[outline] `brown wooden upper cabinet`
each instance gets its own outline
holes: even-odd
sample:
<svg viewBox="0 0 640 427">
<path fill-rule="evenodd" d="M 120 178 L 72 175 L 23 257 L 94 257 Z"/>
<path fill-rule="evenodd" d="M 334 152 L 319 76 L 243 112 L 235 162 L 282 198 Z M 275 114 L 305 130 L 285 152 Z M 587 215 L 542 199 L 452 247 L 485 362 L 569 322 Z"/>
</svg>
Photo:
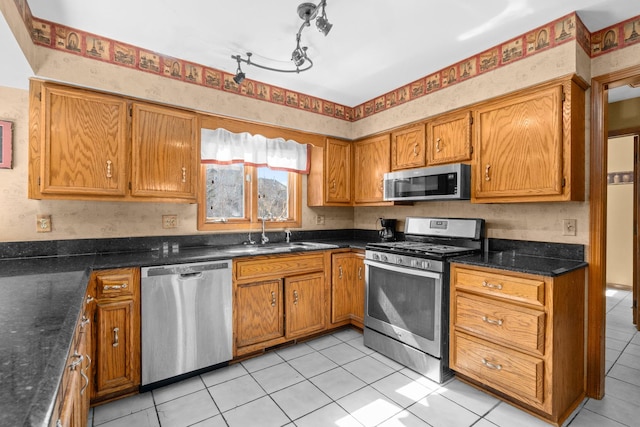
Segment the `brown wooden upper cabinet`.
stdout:
<svg viewBox="0 0 640 427">
<path fill-rule="evenodd" d="M 128 98 L 32 79 L 30 86 L 29 198 L 38 199 L 64 199 L 183 202 L 196 203 L 198 151 L 197 115 L 188 111 L 146 103 L 136 102 Z"/>
<path fill-rule="evenodd" d="M 367 204 L 374 204 L 378 205 L 383 202 L 384 190 L 384 174 L 390 171 L 389 167 L 390 159 L 390 141 L 389 134 L 373 137 L 358 141 L 354 143 L 354 204 L 358 205 Z"/>
<path fill-rule="evenodd" d="M 575 77 L 551 82 L 480 105 L 473 111 L 476 119 L 474 161 L 472 165 L 472 201 L 476 203 L 493 202 L 524 202 L 584 200 L 584 109 L 584 91 L 587 85 Z"/>
<path fill-rule="evenodd" d="M 397 170 L 424 167 L 426 164 L 425 149 L 425 129 L 424 124 L 419 124 L 392 132 L 391 137 L 391 170 Z"/>
<path fill-rule="evenodd" d="M 350 142 L 331 138 L 327 138 L 324 147 L 312 146 L 311 167 L 307 183 L 308 188 L 307 201 L 308 206 L 350 206 L 352 202 L 352 143 Z"/>
<path fill-rule="evenodd" d="M 462 111 L 443 115 L 427 123 L 426 127 L 427 131 L 427 166 L 433 165 L 468 161 L 471 160 L 472 148 L 472 115 L 471 111 Z"/>
</svg>

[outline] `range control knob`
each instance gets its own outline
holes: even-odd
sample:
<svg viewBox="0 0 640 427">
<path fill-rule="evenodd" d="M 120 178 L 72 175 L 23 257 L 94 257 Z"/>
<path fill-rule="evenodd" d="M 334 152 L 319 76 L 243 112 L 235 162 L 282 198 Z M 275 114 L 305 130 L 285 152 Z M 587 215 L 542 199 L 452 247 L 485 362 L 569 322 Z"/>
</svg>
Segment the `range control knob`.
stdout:
<svg viewBox="0 0 640 427">
<path fill-rule="evenodd" d="M 418 265 L 418 260 L 415 259 L 411 259 L 411 261 L 410 266 L 414 268 L 420 268 L 419 263 Z"/>
<path fill-rule="evenodd" d="M 429 269 L 430 267 L 430 261 L 426 260 L 424 261 L 422 261 L 422 268 L 425 269 Z"/>
<path fill-rule="evenodd" d="M 396 263 L 397 265 L 401 265 L 405 262 L 404 261 L 402 257 L 397 257 L 396 259 Z"/>
<path fill-rule="evenodd" d="M 375 260 L 380 260 L 380 255 L 376 253 L 373 253 L 372 255 L 372 259 Z"/>
<path fill-rule="evenodd" d="M 388 257 L 385 255 L 381 255 L 380 258 L 383 262 L 388 262 Z"/>
</svg>

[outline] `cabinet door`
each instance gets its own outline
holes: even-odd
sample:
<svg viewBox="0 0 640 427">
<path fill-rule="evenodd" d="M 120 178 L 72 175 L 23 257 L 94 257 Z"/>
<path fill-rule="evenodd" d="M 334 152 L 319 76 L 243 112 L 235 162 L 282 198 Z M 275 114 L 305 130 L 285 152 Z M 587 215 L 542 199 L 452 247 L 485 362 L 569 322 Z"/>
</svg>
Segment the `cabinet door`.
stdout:
<svg viewBox="0 0 640 427">
<path fill-rule="evenodd" d="M 96 305 L 96 337 L 95 342 L 96 356 L 95 376 L 96 380 L 94 397 L 99 397 L 126 389 L 135 388 L 140 382 L 139 351 L 139 326 L 135 326 L 135 305 L 133 300 L 98 301 Z"/>
<path fill-rule="evenodd" d="M 306 275 L 293 277 L 285 279 L 286 331 L 287 338 L 291 338 L 303 335 L 307 335 L 313 332 L 320 331 L 325 328 L 325 298 L 324 273 L 314 273 Z"/>
<path fill-rule="evenodd" d="M 364 261 L 365 257 L 364 253 L 357 253 L 353 255 L 354 279 L 354 284 L 352 292 L 352 311 L 353 317 L 351 318 L 362 325 L 364 322 L 365 288 L 365 266 Z"/>
<path fill-rule="evenodd" d="M 237 285 L 235 299 L 236 303 L 236 346 L 241 347 L 266 341 L 284 336 L 283 317 L 282 280 L 272 280 L 263 282 Z"/>
<path fill-rule="evenodd" d="M 427 164 L 432 165 L 450 163 L 470 160 L 471 156 L 472 132 L 471 133 L 472 119 L 471 111 L 441 116 L 427 124 Z"/>
<path fill-rule="evenodd" d="M 165 107 L 133 103 L 132 138 L 132 183 L 131 194 L 136 197 L 147 197 L 181 199 L 195 202 L 197 179 L 197 164 L 199 156 L 197 149 L 197 119 L 195 114 Z"/>
<path fill-rule="evenodd" d="M 425 130 L 424 125 L 420 124 L 412 127 L 397 131 L 392 133 L 391 140 L 391 170 L 398 170 L 402 169 L 424 167 L 426 163 L 425 160 Z"/>
<path fill-rule="evenodd" d="M 354 203 L 369 203 L 382 202 L 384 193 L 384 173 L 389 172 L 390 152 L 390 140 L 388 134 L 383 136 L 371 138 L 365 140 L 359 141 L 354 144 L 354 160 L 355 188 Z"/>
<path fill-rule="evenodd" d="M 348 253 L 337 253 L 332 255 L 331 308 L 331 322 L 336 323 L 351 319 L 352 311 L 353 260 L 353 254 Z"/>
<path fill-rule="evenodd" d="M 40 192 L 47 194 L 125 196 L 127 179 L 127 106 L 125 101 L 118 98 L 86 91 L 43 85 L 41 95 L 42 105 L 40 122 L 44 124 L 41 129 L 40 184 Z"/>
<path fill-rule="evenodd" d="M 512 98 L 480 108 L 476 112 L 477 123 L 476 138 L 477 153 L 473 176 L 474 199 L 493 198 L 528 198 L 532 200 L 541 196 L 561 196 L 563 191 L 563 154 L 562 85 L 552 87 Z"/>
<path fill-rule="evenodd" d="M 331 139 L 327 139 L 325 150 L 325 154 L 326 158 L 325 163 L 325 198 L 327 203 L 351 203 L 352 199 L 351 190 L 352 192 L 351 173 L 351 143 L 349 142 Z"/>
</svg>

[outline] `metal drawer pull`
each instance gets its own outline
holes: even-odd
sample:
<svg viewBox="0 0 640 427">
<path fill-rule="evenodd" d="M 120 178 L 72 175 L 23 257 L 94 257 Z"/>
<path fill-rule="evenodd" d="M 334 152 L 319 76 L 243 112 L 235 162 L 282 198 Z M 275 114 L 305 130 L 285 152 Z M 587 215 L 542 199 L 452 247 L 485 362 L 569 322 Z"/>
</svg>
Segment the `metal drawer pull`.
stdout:
<svg viewBox="0 0 640 427">
<path fill-rule="evenodd" d="M 437 138 L 436 143 L 436 152 L 440 152 L 441 150 L 440 146 L 441 138 Z"/>
<path fill-rule="evenodd" d="M 275 307 L 276 305 L 276 294 L 273 290 L 271 293 L 272 300 L 271 298 L 271 306 Z"/>
<path fill-rule="evenodd" d="M 112 346 L 116 348 L 119 344 L 119 329 L 118 327 L 114 327 L 113 329 L 114 339 Z"/>
<path fill-rule="evenodd" d="M 106 177 L 108 178 L 112 178 L 112 171 L 111 164 L 112 166 L 112 161 L 108 160 L 106 162 Z"/>
<path fill-rule="evenodd" d="M 485 359 L 483 357 L 482 361 L 483 365 L 485 365 L 487 368 L 497 370 L 501 370 L 502 368 L 503 367 L 499 364 L 494 364 L 489 362 Z"/>
<path fill-rule="evenodd" d="M 293 293 L 294 298 L 294 302 L 292 303 L 296 304 L 298 303 L 299 297 L 297 290 L 294 290 Z"/>
<path fill-rule="evenodd" d="M 76 352 L 71 357 L 77 359 L 69 364 L 69 369 L 71 370 L 75 370 L 76 367 L 81 364 L 84 358 L 84 357 Z"/>
<path fill-rule="evenodd" d="M 495 284 L 487 282 L 488 281 L 483 281 L 482 284 L 483 287 L 486 287 L 492 289 L 502 290 L 503 287 L 502 284 Z"/>
<path fill-rule="evenodd" d="M 123 283 L 120 285 L 107 285 L 103 286 L 103 291 L 114 290 L 118 290 L 125 289 L 129 286 L 128 285 L 127 283 Z"/>
<path fill-rule="evenodd" d="M 339 266 L 338 270 L 339 272 L 338 278 L 341 279 L 343 278 L 343 271 L 342 266 Z"/>
<path fill-rule="evenodd" d="M 416 143 L 413 148 L 414 157 L 417 157 L 419 153 L 418 148 L 419 147 L 418 143 Z"/>
<path fill-rule="evenodd" d="M 482 319 L 484 322 L 489 324 L 501 326 L 503 324 L 503 320 L 501 319 L 491 319 L 486 316 L 483 316 Z"/>
<path fill-rule="evenodd" d="M 186 167 L 183 167 L 181 168 L 182 172 L 182 183 L 186 183 Z"/>
<path fill-rule="evenodd" d="M 362 266 L 360 266 L 358 270 L 358 279 L 361 280 L 362 280 Z"/>
<path fill-rule="evenodd" d="M 87 295 L 86 300 L 86 302 L 87 304 L 93 301 L 94 301 L 94 299 L 91 295 Z"/>
<path fill-rule="evenodd" d="M 489 164 L 487 164 L 485 168 L 485 181 L 489 181 L 491 180 L 490 175 L 490 169 L 491 165 Z"/>
</svg>

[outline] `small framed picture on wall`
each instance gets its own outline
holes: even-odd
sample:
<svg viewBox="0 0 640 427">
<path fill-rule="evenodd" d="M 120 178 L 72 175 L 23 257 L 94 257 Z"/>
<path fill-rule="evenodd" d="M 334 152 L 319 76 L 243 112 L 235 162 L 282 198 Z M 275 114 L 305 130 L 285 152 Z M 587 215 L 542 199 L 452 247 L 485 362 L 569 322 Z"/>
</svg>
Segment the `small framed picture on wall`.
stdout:
<svg viewBox="0 0 640 427">
<path fill-rule="evenodd" d="M 0 121 L 0 168 L 6 168 L 10 169 L 12 166 L 12 122 L 4 121 Z"/>
</svg>

